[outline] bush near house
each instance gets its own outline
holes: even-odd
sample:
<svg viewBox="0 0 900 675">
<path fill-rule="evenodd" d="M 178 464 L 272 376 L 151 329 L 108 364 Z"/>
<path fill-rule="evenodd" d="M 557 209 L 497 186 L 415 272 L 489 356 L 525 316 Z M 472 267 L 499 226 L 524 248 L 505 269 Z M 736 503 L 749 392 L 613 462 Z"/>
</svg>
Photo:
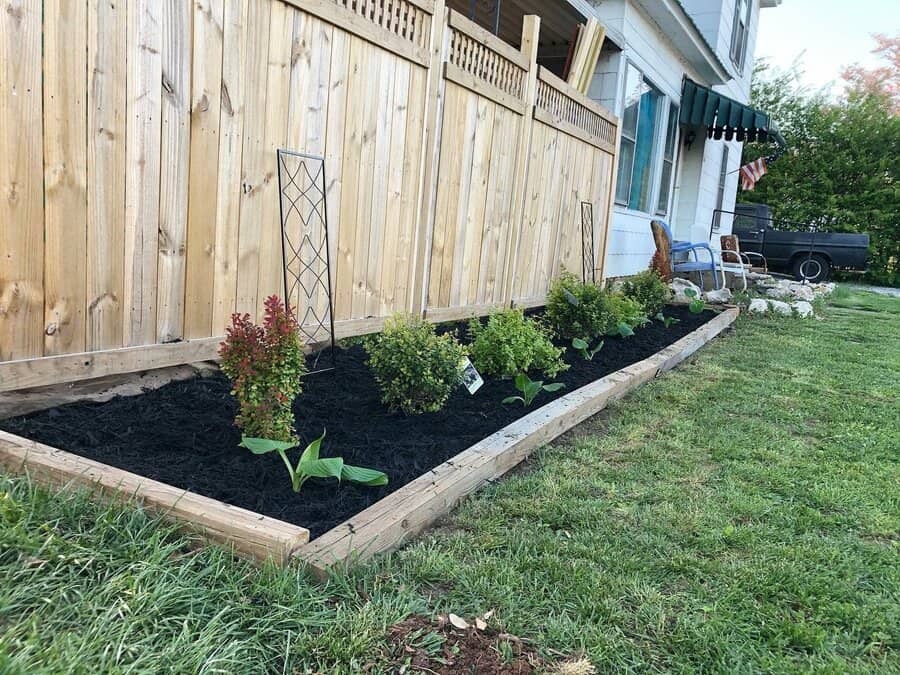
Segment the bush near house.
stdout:
<svg viewBox="0 0 900 675">
<path fill-rule="evenodd" d="M 655 269 L 648 270 L 624 280 L 622 288 L 624 295 L 640 303 L 643 313 L 647 316 L 654 316 L 662 310 L 665 305 L 672 297 L 672 290 Z"/>
<path fill-rule="evenodd" d="M 511 377 L 537 369 L 548 377 L 553 377 L 567 367 L 562 360 L 563 349 L 554 346 L 546 329 L 536 320 L 524 316 L 523 310 L 511 309 L 491 314 L 485 326 L 476 318 L 469 323 L 469 334 L 472 340 L 470 355 L 476 367 L 484 374 L 502 377 Z"/>
<path fill-rule="evenodd" d="M 408 415 L 439 411 L 444 406 L 452 391 L 460 383 L 461 363 L 467 354 L 464 348 L 451 334 L 437 335 L 433 325 L 413 316 L 399 314 L 386 321 L 383 332 L 365 338 L 364 346 L 369 355 L 369 364 L 381 389 L 383 402 L 393 411 L 401 411 Z"/>
<path fill-rule="evenodd" d="M 552 283 L 548 297 L 546 312 L 548 322 L 559 336 L 567 339 L 580 338 L 589 340 L 601 336 L 620 333 L 620 326 L 627 325 L 630 329 L 646 323 L 647 315 L 639 302 L 618 291 L 603 289 L 595 284 L 583 282 L 570 273 L 565 272 Z"/>
</svg>

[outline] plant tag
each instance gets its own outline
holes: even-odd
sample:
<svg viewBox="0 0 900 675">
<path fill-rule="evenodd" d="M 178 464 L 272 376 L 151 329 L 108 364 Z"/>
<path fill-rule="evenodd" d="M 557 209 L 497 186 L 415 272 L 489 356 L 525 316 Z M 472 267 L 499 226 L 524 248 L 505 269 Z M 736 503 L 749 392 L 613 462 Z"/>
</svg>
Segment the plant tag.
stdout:
<svg viewBox="0 0 900 675">
<path fill-rule="evenodd" d="M 462 384 L 466 387 L 470 394 L 474 395 L 484 384 L 484 380 L 468 357 L 461 361 L 462 371 Z"/>
</svg>

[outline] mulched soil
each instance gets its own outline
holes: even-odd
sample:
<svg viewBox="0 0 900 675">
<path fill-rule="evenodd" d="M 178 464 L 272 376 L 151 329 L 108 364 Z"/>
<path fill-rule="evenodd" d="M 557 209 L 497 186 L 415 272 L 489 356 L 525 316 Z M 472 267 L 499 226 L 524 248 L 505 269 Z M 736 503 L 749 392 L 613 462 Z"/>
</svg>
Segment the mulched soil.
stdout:
<svg viewBox="0 0 900 675">
<path fill-rule="evenodd" d="M 387 413 L 379 398 L 379 391 L 365 362 L 366 354 L 360 346 L 337 350 L 337 370 L 309 376 L 294 406 L 298 430 L 306 443 L 328 430 L 321 456 L 342 456 L 348 464 L 379 469 L 390 475 L 390 485 L 379 489 L 316 479 L 307 482 L 299 495 L 293 492 L 284 466 L 278 455 L 256 456 L 238 446 L 240 435 L 233 422 L 236 409 L 227 379 L 221 375 L 172 383 L 139 396 L 119 397 L 104 403 L 80 402 L 0 422 L 1 429 L 110 465 L 310 529 L 312 537 L 316 537 L 530 411 L 603 376 L 648 357 L 696 329 L 716 315 L 710 311 L 696 316 L 683 307 L 667 307 L 665 314 L 681 320 L 668 328 L 655 321 L 627 339 L 607 338 L 601 352 L 589 363 L 571 349 L 565 355 L 571 368 L 555 378 L 567 386 L 558 393 L 540 395 L 532 408 L 500 404 L 503 398 L 517 393 L 510 381 L 489 380 L 474 397 L 460 387 L 441 412 L 413 417 Z"/>
</svg>

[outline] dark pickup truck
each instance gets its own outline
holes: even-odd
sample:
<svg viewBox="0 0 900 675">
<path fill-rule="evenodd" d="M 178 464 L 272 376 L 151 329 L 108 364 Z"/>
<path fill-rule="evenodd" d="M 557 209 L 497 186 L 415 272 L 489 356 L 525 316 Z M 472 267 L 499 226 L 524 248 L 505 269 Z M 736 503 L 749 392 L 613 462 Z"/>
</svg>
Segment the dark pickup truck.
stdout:
<svg viewBox="0 0 900 675">
<path fill-rule="evenodd" d="M 811 231 L 809 226 L 773 219 L 769 206 L 760 204 L 738 204 L 734 214 L 733 233 L 739 237 L 741 251 L 760 253 L 767 259 L 770 270 L 792 273 L 797 280 L 805 279 L 814 282 L 826 281 L 835 269 L 860 272 L 866 271 L 870 235 Z"/>
</svg>

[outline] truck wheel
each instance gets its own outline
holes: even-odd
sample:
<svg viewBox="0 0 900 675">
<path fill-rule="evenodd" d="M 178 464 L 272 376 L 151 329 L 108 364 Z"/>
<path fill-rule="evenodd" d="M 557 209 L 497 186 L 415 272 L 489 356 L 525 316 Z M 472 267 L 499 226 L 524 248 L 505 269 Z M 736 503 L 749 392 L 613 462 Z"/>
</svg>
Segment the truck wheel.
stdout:
<svg viewBox="0 0 900 675">
<path fill-rule="evenodd" d="M 807 255 L 798 256 L 795 260 L 793 266 L 793 274 L 796 280 L 801 281 L 805 280 L 814 283 L 818 283 L 826 281 L 829 277 L 831 272 L 830 263 L 824 256 L 817 254 L 811 256 Z"/>
</svg>

